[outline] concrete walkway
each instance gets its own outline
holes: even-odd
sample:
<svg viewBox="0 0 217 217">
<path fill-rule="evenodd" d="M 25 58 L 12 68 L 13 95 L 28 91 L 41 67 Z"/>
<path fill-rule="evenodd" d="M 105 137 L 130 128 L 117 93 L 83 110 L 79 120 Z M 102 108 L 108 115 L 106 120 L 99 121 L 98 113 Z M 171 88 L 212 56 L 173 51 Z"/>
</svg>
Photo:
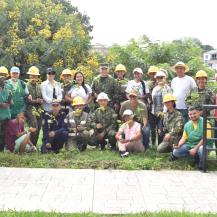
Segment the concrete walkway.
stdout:
<svg viewBox="0 0 217 217">
<path fill-rule="evenodd" d="M 157 211 L 164 210 L 202 212 L 208 212 L 217 213 L 217 172 L 204 173 L 188 171 L 138 171 L 80 170 L 58 169 L 35 169 L 13 168 L 0 168 L 0 210 L 6 210 L 11 209 L 19 211 L 21 210 L 30 211 L 38 210 L 45 211 L 52 211 L 68 213 L 77 212 L 114 213 L 132 213 L 146 211 Z"/>
</svg>

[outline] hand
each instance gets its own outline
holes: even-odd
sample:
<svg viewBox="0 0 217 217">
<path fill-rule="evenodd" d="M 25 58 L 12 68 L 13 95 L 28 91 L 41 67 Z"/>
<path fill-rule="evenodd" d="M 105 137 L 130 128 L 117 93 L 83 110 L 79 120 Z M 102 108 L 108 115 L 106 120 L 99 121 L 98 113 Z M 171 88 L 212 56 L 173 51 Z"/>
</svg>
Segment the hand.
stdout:
<svg viewBox="0 0 217 217">
<path fill-rule="evenodd" d="M 193 148 L 189 150 L 189 154 L 192 156 L 195 156 L 197 154 L 197 150 L 194 148 Z"/>
<path fill-rule="evenodd" d="M 96 124 L 96 128 L 99 129 L 99 128 L 103 128 L 102 124 L 101 123 L 97 123 L 99 124 Z"/>
<path fill-rule="evenodd" d="M 166 133 L 163 140 L 166 141 L 170 141 L 168 140 L 172 137 L 171 136 L 168 132 L 167 135 Z"/>
<path fill-rule="evenodd" d="M 43 99 L 37 98 L 36 101 L 38 104 L 43 104 Z"/>
<path fill-rule="evenodd" d="M 32 101 L 32 95 L 28 95 L 27 99 L 31 101 Z"/>
<path fill-rule="evenodd" d="M 0 108 L 5 108 L 5 109 L 10 107 L 10 104 L 8 103 L 1 103 Z"/>
<path fill-rule="evenodd" d="M 143 126 L 142 128 L 143 132 L 146 128 L 146 126 Z"/>
<path fill-rule="evenodd" d="M 121 144 L 122 143 L 126 143 L 130 142 L 130 140 L 122 139 L 120 139 Z"/>
<path fill-rule="evenodd" d="M 28 131 L 32 133 L 36 132 L 36 128 L 30 127 Z"/>
<path fill-rule="evenodd" d="M 178 149 L 180 147 L 176 144 L 173 144 L 173 149 Z"/>
<path fill-rule="evenodd" d="M 50 131 L 48 135 L 50 136 L 48 137 L 54 137 L 55 136 L 55 132 L 54 131 Z"/>
</svg>

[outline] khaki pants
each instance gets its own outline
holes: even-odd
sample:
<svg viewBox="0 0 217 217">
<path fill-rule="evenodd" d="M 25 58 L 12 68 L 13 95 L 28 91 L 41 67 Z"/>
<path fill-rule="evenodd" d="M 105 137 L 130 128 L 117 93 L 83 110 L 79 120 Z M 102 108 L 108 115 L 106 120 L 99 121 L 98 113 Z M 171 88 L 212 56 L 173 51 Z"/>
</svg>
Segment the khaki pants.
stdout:
<svg viewBox="0 0 217 217">
<path fill-rule="evenodd" d="M 143 144 L 138 142 L 134 142 L 122 143 L 118 142 L 119 151 L 123 151 L 134 152 L 143 152 L 145 149 Z"/>
</svg>

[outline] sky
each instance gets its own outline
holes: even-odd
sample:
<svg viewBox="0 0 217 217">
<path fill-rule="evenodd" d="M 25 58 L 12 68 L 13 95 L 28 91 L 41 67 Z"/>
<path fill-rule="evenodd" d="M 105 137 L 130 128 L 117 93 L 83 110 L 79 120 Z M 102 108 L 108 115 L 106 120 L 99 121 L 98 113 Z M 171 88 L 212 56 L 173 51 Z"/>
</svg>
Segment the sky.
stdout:
<svg viewBox="0 0 217 217">
<path fill-rule="evenodd" d="M 71 0 L 73 6 L 77 6 L 80 11 L 87 14 L 90 18 L 90 22 L 94 26 L 93 31 L 91 34 L 93 37 L 92 44 L 99 43 L 109 46 L 115 43 L 123 45 L 127 43 L 132 38 L 138 38 L 145 33 L 151 40 L 170 41 L 186 37 L 195 37 L 201 40 L 202 43 L 211 45 L 215 48 L 217 48 L 217 0 Z"/>
</svg>

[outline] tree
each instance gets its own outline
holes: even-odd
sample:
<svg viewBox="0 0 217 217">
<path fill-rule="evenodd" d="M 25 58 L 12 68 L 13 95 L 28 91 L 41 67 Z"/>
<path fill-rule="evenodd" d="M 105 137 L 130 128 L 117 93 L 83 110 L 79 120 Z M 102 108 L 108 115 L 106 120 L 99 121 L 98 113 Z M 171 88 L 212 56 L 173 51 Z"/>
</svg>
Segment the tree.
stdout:
<svg viewBox="0 0 217 217">
<path fill-rule="evenodd" d="M 80 64 L 85 63 L 85 62 L 89 55 L 89 47 L 91 38 L 89 34 L 92 29 L 87 16 L 82 14 L 66 0 L 0 0 L 0 25 L 5 28 L 0 28 L 0 65 L 4 65 L 10 67 L 13 65 L 19 66 L 22 72 L 26 72 L 31 65 L 35 65 L 39 67 L 42 73 L 44 73 L 46 68 L 53 66 L 59 73 L 64 67 L 75 68 Z"/>
</svg>

